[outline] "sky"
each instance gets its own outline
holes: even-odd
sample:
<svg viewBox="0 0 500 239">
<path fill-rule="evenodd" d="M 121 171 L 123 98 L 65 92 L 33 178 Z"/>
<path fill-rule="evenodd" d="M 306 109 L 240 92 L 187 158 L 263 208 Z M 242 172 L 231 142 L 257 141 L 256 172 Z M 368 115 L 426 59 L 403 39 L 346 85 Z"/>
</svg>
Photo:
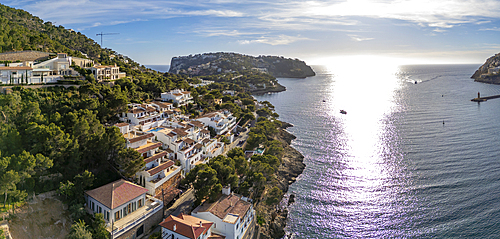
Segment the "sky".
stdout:
<svg viewBox="0 0 500 239">
<path fill-rule="evenodd" d="M 103 47 L 110 48 L 144 65 L 169 65 L 171 57 L 210 52 L 235 52 L 250 55 L 275 55 L 304 60 L 309 64 L 319 64 L 352 56 L 382 56 L 406 64 L 472 63 L 482 64 L 489 57 L 500 52 L 500 1 L 488 0 L 318 0 L 311 1 L 293 0 L 264 1 L 260 0 L 192 0 L 188 1 L 172 0 L 44 0 L 40 1 L 20 0 L 2 0 L 2 4 L 27 11 L 44 20 L 82 33 L 100 43 L 100 38 L 97 33 L 119 33 L 103 36 Z"/>
</svg>

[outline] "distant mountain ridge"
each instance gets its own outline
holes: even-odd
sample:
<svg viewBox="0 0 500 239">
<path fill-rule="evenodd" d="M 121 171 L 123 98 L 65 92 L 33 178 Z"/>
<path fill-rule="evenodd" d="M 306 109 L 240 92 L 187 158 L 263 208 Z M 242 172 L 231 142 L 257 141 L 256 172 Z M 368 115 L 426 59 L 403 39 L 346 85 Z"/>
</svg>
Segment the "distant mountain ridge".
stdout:
<svg viewBox="0 0 500 239">
<path fill-rule="evenodd" d="M 185 56 L 173 57 L 171 61 L 169 73 L 186 74 L 193 76 L 197 76 L 212 75 L 226 73 L 246 71 L 257 71 L 270 74 L 271 75 L 278 78 L 304 78 L 310 76 L 315 76 L 315 71 L 303 61 L 296 59 L 286 58 L 278 56 L 259 56 L 257 57 L 235 53 L 217 52 L 219 53 L 208 53 Z"/>
<path fill-rule="evenodd" d="M 475 81 L 493 84 L 500 84 L 500 53 L 497 53 L 497 54 L 487 59 L 485 63 L 471 76 Z"/>
</svg>

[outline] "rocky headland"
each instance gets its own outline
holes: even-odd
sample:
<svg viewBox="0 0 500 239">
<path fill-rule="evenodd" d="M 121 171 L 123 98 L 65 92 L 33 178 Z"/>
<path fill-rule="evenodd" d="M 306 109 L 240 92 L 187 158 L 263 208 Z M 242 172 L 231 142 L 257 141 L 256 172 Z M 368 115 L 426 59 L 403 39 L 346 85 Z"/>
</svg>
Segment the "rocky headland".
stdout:
<svg viewBox="0 0 500 239">
<path fill-rule="evenodd" d="M 292 125 L 283 121 L 280 130 L 280 134 L 278 138 L 276 138 L 282 142 L 284 148 L 282 162 L 276 175 L 278 183 L 276 186 L 282 190 L 284 194 L 288 191 L 289 185 L 296 181 L 296 178 L 302 173 L 305 168 L 305 164 L 303 162 L 304 156 L 297 150 L 290 146 L 292 141 L 297 138 L 285 129 L 292 126 Z M 286 227 L 286 222 L 288 214 L 287 207 L 280 207 L 277 205 L 267 205 L 263 200 L 256 205 L 256 209 L 260 212 L 263 212 L 263 216 L 265 220 L 265 224 L 262 225 L 259 230 L 259 234 L 260 238 L 282 238 L 285 234 L 284 228 Z M 292 201 L 292 196 L 290 196 L 289 205 Z"/>
<path fill-rule="evenodd" d="M 487 59 L 485 63 L 471 76 L 475 81 L 480 82 L 494 84 L 500 84 L 500 53 L 497 54 Z"/>
<path fill-rule="evenodd" d="M 281 56 L 260 56 L 256 57 L 237 53 L 231 53 L 219 52 L 217 53 L 208 53 L 185 56 L 173 57 L 171 60 L 169 73 L 183 74 L 187 74 L 191 76 L 202 76 L 229 73 L 248 71 L 254 71 L 269 74 L 278 78 L 303 78 L 316 75 L 310 66 L 306 65 L 305 62 L 298 59 L 285 58 Z"/>
</svg>

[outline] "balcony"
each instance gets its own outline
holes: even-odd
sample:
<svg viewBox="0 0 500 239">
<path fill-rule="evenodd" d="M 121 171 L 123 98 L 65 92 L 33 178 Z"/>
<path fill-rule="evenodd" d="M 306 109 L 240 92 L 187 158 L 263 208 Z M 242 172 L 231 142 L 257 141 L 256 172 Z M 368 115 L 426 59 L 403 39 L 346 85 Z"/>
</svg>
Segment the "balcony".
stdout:
<svg viewBox="0 0 500 239">
<path fill-rule="evenodd" d="M 147 196 L 147 198 L 145 202 L 145 206 L 139 208 L 135 211 L 131 213 L 117 221 L 113 223 L 107 223 L 107 230 L 113 235 L 111 239 L 117 238 L 129 230 L 143 222 L 143 221 L 162 209 L 163 207 L 163 202 L 153 197 Z"/>
</svg>

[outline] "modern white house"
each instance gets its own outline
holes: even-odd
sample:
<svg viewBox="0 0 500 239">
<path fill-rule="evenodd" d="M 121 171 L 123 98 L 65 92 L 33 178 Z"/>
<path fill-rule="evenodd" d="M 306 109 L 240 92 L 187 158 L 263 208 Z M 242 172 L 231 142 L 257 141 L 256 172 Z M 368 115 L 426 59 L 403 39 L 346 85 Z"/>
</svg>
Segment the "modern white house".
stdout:
<svg viewBox="0 0 500 239">
<path fill-rule="evenodd" d="M 184 105 L 190 103 L 192 99 L 191 92 L 187 91 L 185 91 L 182 89 L 176 89 L 169 92 L 161 93 L 161 100 L 164 101 L 173 101 L 171 102 L 176 103 L 179 105 Z"/>
<path fill-rule="evenodd" d="M 231 132 L 235 126 L 236 124 L 236 117 L 234 117 L 230 111 L 226 110 L 221 110 L 214 112 L 208 113 L 198 117 L 199 118 L 195 119 L 210 127 L 214 128 L 215 130 L 218 135 L 223 135 Z"/>
<path fill-rule="evenodd" d="M 91 190 L 85 192 L 86 209 L 92 214 L 97 213 L 102 213 L 107 224 L 107 229 L 110 233 L 112 239 L 138 238 L 142 238 L 152 226 L 157 225 L 163 217 L 163 202 L 152 197 L 146 195 L 148 190 L 136 184 L 120 179 L 120 180 L 110 183 L 95 189 Z"/>
<path fill-rule="evenodd" d="M 243 196 L 231 193 L 230 187 L 223 187 L 223 194 L 220 199 L 213 203 L 209 203 L 205 202 L 192 211 L 191 215 L 195 217 L 216 223 L 212 231 L 227 238 L 242 239 L 248 239 L 252 236 L 256 218 L 255 211 L 252 205 L 247 198 L 243 197 Z"/>
<path fill-rule="evenodd" d="M 66 76 L 79 76 L 79 73 L 70 67 L 72 62 L 73 57 L 68 57 L 66 53 L 58 53 L 56 57 L 36 64 L 32 61 L 27 61 L 16 63 L 10 63 L 9 66 L 0 66 L 0 76 L 2 84 L 20 84 L 53 83 L 63 79 Z M 87 59 L 77 58 L 80 59 L 85 60 Z"/>
<path fill-rule="evenodd" d="M 154 140 L 155 135 L 152 133 L 132 131 L 128 131 L 123 134 L 126 140 L 127 148 L 133 148 L 142 155 L 146 166 L 140 171 L 135 174 L 139 184 L 147 189 L 149 195 L 156 196 L 157 198 L 161 198 L 162 193 L 175 189 L 179 184 L 181 177 L 181 167 L 176 165 L 172 160 L 174 157 L 173 151 L 168 149 L 162 150 L 163 143 Z M 127 126 L 123 124 L 120 131 Z"/>
<path fill-rule="evenodd" d="M 29 83 L 31 82 L 31 78 L 33 74 L 33 70 L 31 67 L 23 66 L 18 66 L 14 67 L 8 66 L 0 66 L 0 83 L 5 84 L 20 84 L 24 82 L 28 82 Z"/>
<path fill-rule="evenodd" d="M 212 222 L 181 213 L 178 217 L 171 215 L 164 220 L 160 223 L 161 229 L 162 239 L 224 239 L 223 236 L 212 233 L 214 223 Z"/>
<path fill-rule="evenodd" d="M 122 78 L 126 76 L 126 73 L 121 72 L 119 71 L 119 67 L 115 64 L 114 66 L 110 65 L 95 65 L 89 68 L 97 81 L 100 82 L 106 80 L 114 80 Z"/>
<path fill-rule="evenodd" d="M 174 113 L 171 109 L 166 103 L 160 105 L 160 103 L 150 104 L 128 104 L 129 110 L 125 112 L 118 115 L 121 121 L 128 123 L 135 126 L 139 125 L 141 129 L 145 131 L 160 126 L 164 123 L 166 118 L 173 117 Z"/>
</svg>

